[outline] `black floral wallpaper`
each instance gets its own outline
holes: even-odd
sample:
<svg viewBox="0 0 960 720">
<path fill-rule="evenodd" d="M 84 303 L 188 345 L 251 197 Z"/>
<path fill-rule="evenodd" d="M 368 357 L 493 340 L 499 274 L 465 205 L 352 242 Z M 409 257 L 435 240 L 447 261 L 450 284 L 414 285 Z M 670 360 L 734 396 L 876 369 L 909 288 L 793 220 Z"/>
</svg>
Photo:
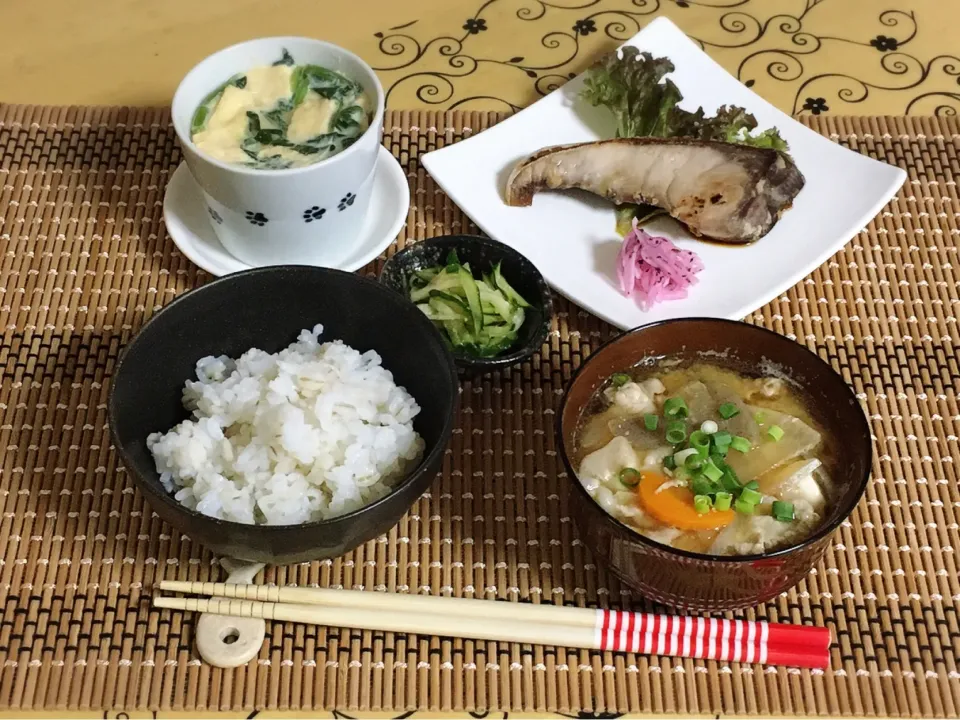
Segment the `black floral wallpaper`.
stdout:
<svg viewBox="0 0 960 720">
<path fill-rule="evenodd" d="M 372 52 L 366 53 L 388 89 L 388 103 L 395 108 L 435 106 L 439 109 L 518 109 L 552 91 L 583 70 L 596 58 L 634 35 L 659 14 L 669 16 L 710 55 L 744 83 L 788 113 L 955 115 L 960 109 L 960 43 L 952 27 L 943 27 L 927 2 L 865 2 L 858 0 L 488 0 L 456 3 L 465 10 L 458 22 L 439 22 L 437 17 L 411 17 L 408 22 L 374 33 Z M 914 4 L 924 6 L 923 21 Z M 451 16 L 451 5 L 446 5 L 442 15 Z"/>
</svg>

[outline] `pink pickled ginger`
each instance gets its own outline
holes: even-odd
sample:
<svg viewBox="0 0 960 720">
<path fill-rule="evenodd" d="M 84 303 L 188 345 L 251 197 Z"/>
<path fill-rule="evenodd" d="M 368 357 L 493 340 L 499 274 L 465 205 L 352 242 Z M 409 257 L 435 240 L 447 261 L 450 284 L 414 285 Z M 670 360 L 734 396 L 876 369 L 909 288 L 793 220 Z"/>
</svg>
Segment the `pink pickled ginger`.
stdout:
<svg viewBox="0 0 960 720">
<path fill-rule="evenodd" d="M 703 270 L 703 263 L 694 252 L 678 248 L 667 238 L 650 235 L 638 227 L 635 219 L 633 230 L 625 237 L 617 257 L 617 276 L 622 291 L 627 297 L 634 296 L 641 309 L 645 311 L 658 302 L 686 298 L 689 287 L 697 282 L 696 274 Z"/>
</svg>

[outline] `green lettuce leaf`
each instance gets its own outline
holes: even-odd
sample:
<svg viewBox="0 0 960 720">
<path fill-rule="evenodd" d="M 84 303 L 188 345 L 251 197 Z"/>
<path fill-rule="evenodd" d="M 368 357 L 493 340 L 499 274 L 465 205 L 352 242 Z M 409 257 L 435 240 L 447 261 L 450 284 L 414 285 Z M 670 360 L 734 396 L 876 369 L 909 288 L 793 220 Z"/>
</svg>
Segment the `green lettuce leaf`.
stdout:
<svg viewBox="0 0 960 720">
<path fill-rule="evenodd" d="M 665 58 L 655 59 L 648 53 L 639 54 L 635 48 L 624 48 L 622 60 L 614 52 L 603 58 L 588 72 L 582 94 L 584 98 L 594 106 L 604 106 L 611 110 L 617 119 L 617 137 L 634 137 L 645 136 L 666 137 L 670 113 L 682 96 L 677 87 L 670 81 L 661 82 L 666 75 L 676 69 L 671 61 Z"/>
<path fill-rule="evenodd" d="M 676 68 L 668 58 L 658 58 L 632 47 L 625 47 L 618 53 L 611 53 L 600 60 L 587 72 L 582 97 L 592 105 L 609 109 L 617 120 L 617 137 L 682 137 L 736 143 L 787 151 L 788 147 L 775 127 L 752 136 L 758 124 L 756 118 L 742 107 L 722 106 L 714 116 L 707 116 L 702 107 L 692 113 L 677 106 L 684 97 L 676 85 L 666 76 Z"/>
<path fill-rule="evenodd" d="M 742 144 L 763 148 L 773 149 L 788 154 L 789 147 L 785 140 L 779 134 L 776 128 L 772 128 L 756 135 L 749 135 L 736 141 Z"/>
<path fill-rule="evenodd" d="M 704 118 L 697 129 L 698 133 L 696 137 L 705 140 L 711 140 L 778 150 L 786 153 L 788 146 L 775 127 L 755 135 L 751 134 L 757 128 L 757 122 L 755 117 L 742 108 L 734 106 L 721 106 L 713 118 Z"/>
</svg>

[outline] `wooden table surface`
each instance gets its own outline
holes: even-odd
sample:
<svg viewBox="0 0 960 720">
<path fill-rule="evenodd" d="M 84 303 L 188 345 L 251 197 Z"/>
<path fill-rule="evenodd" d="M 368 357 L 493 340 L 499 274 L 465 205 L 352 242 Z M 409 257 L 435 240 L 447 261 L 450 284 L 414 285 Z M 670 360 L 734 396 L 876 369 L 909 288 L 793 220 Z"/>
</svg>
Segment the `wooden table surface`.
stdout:
<svg viewBox="0 0 960 720">
<path fill-rule="evenodd" d="M 343 3 L 308 0 L 206 0 L 200 4 L 183 0 L 100 0 L 90 4 L 69 0 L 0 3 L 0 26 L 5 32 L 0 48 L 0 103 L 166 105 L 181 77 L 199 60 L 221 47 L 257 36 L 283 34 L 315 36 L 341 44 L 360 54 L 380 72 L 391 108 L 482 109 L 506 110 L 525 106 L 587 66 L 595 58 L 634 34 L 656 15 L 666 15 L 702 44 L 710 55 L 784 111 L 847 114 L 956 114 L 960 107 L 960 40 L 960 2 L 949 0 L 605 0 L 371 0 Z"/>
</svg>

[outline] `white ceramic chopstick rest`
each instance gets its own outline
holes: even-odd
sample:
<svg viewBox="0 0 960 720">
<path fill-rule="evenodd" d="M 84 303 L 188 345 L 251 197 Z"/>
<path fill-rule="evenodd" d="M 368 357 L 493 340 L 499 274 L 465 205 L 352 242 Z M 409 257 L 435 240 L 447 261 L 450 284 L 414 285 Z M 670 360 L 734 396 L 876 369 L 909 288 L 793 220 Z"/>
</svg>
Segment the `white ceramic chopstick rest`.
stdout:
<svg viewBox="0 0 960 720">
<path fill-rule="evenodd" d="M 228 616 L 202 613 L 197 623 L 196 632 L 197 649 L 204 661 L 211 665 L 224 668 L 238 667 L 247 663 L 259 653 L 265 637 L 265 620 L 257 618 Z M 222 558 L 220 562 L 228 574 L 225 582 L 235 584 L 249 584 L 265 565 L 261 563 L 247 563 L 229 558 Z"/>
</svg>

